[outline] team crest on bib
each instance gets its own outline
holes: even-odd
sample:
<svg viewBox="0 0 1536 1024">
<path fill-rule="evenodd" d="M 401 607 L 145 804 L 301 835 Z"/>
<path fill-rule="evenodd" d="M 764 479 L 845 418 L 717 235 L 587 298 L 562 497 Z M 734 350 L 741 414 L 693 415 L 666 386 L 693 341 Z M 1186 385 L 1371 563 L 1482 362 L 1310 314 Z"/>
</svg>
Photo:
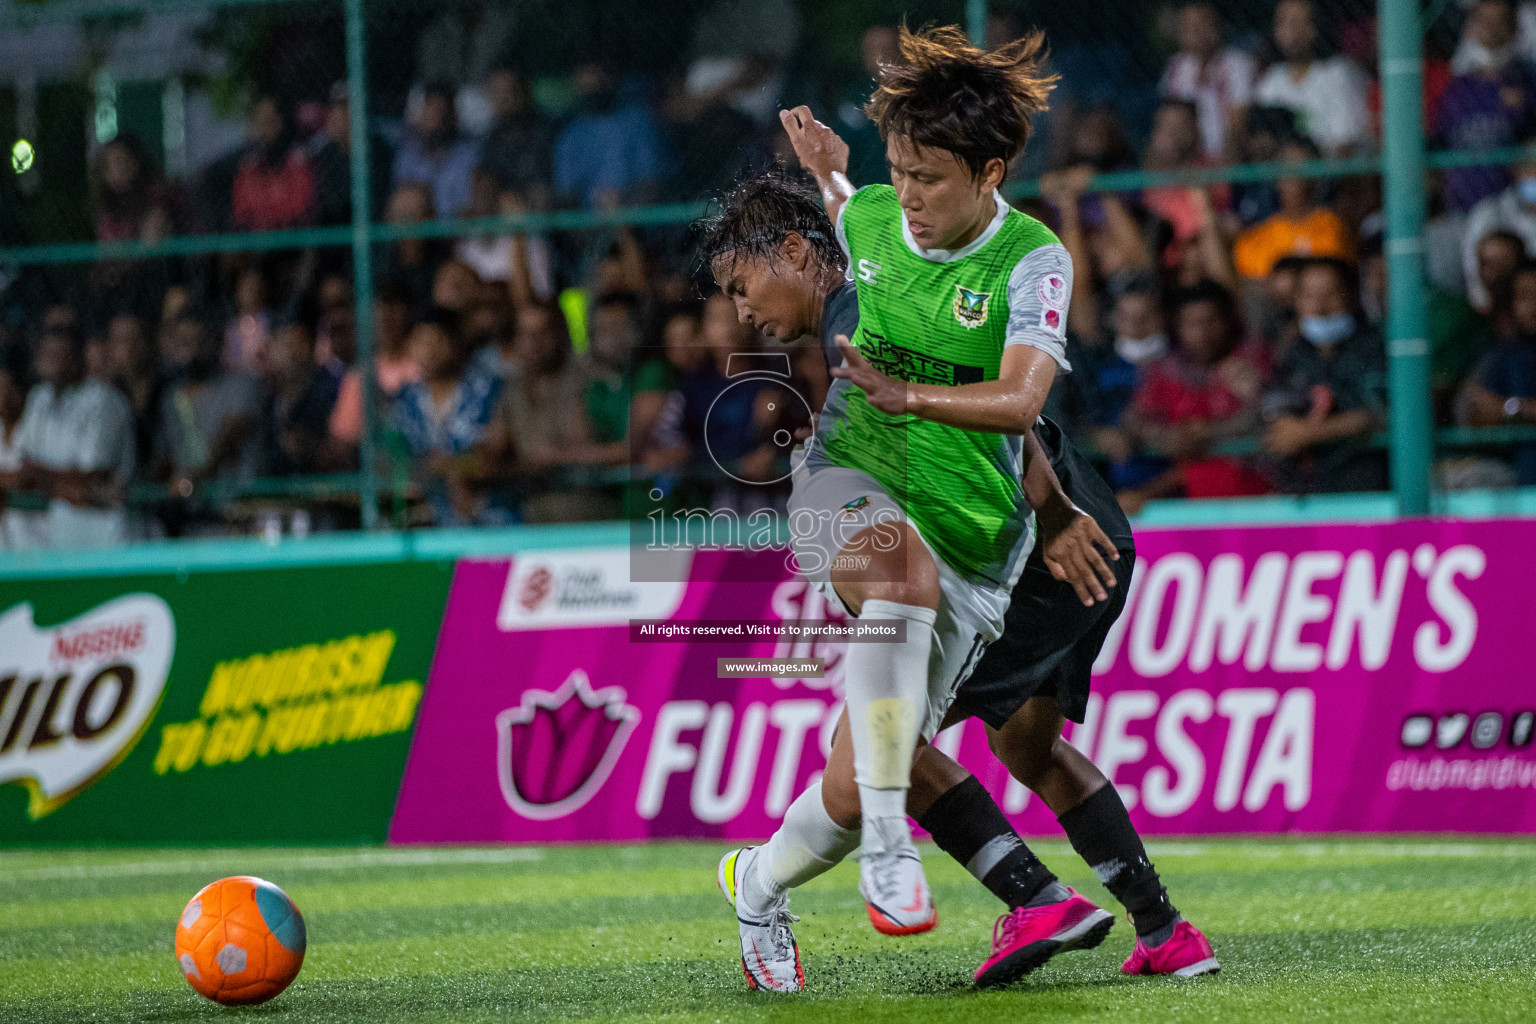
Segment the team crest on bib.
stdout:
<svg viewBox="0 0 1536 1024">
<path fill-rule="evenodd" d="M 978 293 L 957 285 L 957 294 L 953 302 L 953 312 L 958 322 L 967 329 L 979 328 L 985 324 L 988 318 L 990 293 Z"/>
</svg>

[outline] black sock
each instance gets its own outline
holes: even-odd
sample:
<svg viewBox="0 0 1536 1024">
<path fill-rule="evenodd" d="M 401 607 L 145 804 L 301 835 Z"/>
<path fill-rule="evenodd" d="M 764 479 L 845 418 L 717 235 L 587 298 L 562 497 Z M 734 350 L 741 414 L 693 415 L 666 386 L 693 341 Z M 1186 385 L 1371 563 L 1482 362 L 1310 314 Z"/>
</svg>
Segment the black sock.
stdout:
<svg viewBox="0 0 1536 1024">
<path fill-rule="evenodd" d="M 971 776 L 941 795 L 919 820 L 919 824 L 930 833 L 938 846 L 963 866 L 1012 909 L 1036 903 L 1058 902 L 1068 896 L 1065 889 L 1022 841 L 990 795 L 975 777 Z"/>
<path fill-rule="evenodd" d="M 1146 854 L 1142 843 L 1114 786 L 1109 783 L 1058 818 L 1073 847 L 1089 865 L 1103 884 L 1130 913 L 1138 936 L 1160 938 L 1154 934 L 1171 928 L 1179 917 Z"/>
</svg>

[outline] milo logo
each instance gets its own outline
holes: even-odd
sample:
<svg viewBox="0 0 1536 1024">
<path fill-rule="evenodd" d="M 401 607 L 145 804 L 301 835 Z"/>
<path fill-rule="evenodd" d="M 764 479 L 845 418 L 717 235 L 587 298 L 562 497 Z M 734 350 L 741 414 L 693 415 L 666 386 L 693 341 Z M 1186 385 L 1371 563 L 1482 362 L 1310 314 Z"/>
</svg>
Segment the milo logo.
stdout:
<svg viewBox="0 0 1536 1024">
<path fill-rule="evenodd" d="M 577 669 L 556 692 L 525 690 L 521 706 L 503 711 L 495 717 L 498 740 L 498 775 L 503 797 L 512 809 L 524 817 L 541 820 L 565 816 L 585 804 L 604 784 L 640 717 L 639 711 L 627 703 L 624 689 L 615 686 L 593 691 L 585 672 Z"/>
<path fill-rule="evenodd" d="M 147 727 L 162 697 L 174 649 L 174 621 L 168 605 L 156 595 L 132 594 L 109 601 L 72 620 L 50 627 L 36 626 L 31 604 L 17 604 L 0 616 L 0 784 L 19 782 L 29 790 L 28 815 L 35 820 L 46 816 L 111 770 L 130 752 Z"/>
</svg>

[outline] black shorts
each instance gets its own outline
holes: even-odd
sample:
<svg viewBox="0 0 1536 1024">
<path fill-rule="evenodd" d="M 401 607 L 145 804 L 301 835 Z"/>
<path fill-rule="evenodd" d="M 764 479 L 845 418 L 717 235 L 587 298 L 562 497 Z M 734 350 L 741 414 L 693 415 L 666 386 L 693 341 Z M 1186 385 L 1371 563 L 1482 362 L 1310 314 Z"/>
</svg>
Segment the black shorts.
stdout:
<svg viewBox="0 0 1536 1024">
<path fill-rule="evenodd" d="M 1086 608 L 1069 584 L 1055 580 L 1039 559 L 1030 559 L 1013 591 L 1002 636 L 987 647 L 975 670 L 959 689 L 951 714 L 978 718 L 998 729 L 1028 700 L 1035 696 L 1054 696 L 1065 718 L 1082 723 L 1091 686 L 1091 670 L 1111 627 L 1124 608 L 1135 562 L 1134 550 L 1122 549 L 1118 560 L 1110 563 L 1119 581 L 1107 600 Z"/>
</svg>

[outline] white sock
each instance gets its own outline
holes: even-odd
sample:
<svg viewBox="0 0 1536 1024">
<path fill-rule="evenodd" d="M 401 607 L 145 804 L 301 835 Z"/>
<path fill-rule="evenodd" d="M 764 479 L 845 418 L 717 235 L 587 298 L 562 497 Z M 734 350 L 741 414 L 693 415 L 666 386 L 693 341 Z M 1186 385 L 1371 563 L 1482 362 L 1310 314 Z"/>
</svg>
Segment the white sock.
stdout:
<svg viewBox="0 0 1536 1024">
<path fill-rule="evenodd" d="M 756 858 L 747 902 L 757 908 L 787 890 L 801 885 L 829 870 L 859 847 L 860 831 L 843 829 L 830 818 L 823 803 L 821 782 L 817 781 L 806 789 L 789 807 L 780 826 Z"/>
<path fill-rule="evenodd" d="M 878 833 L 886 836 L 894 826 L 900 834 L 909 834 L 905 807 L 912 763 L 925 706 L 935 611 L 928 608 L 875 599 L 864 601 L 859 619 L 906 619 L 906 640 L 900 643 L 865 642 L 849 644 L 845 656 L 845 693 L 854 752 L 855 775 L 859 788 L 863 822 L 867 829 L 875 819 L 885 823 Z"/>
</svg>

